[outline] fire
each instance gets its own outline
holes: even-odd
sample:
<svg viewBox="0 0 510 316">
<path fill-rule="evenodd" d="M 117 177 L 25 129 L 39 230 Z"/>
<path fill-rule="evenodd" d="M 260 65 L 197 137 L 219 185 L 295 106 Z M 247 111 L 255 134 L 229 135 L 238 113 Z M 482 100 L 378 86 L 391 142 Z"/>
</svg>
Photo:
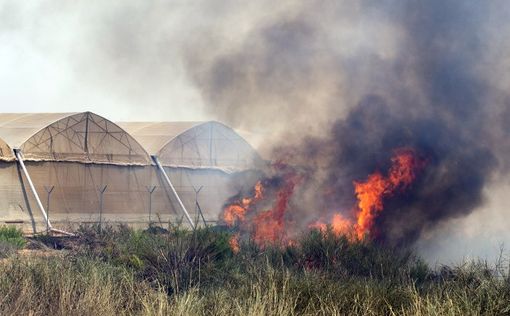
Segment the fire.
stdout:
<svg viewBox="0 0 510 316">
<path fill-rule="evenodd" d="M 224 208 L 223 217 L 224 222 L 229 226 L 233 226 L 237 223 L 241 224 L 239 228 L 242 231 L 248 232 L 253 241 L 260 247 L 264 247 L 270 244 L 280 244 L 284 243 L 288 245 L 292 242 L 286 234 L 285 223 L 285 213 L 287 209 L 295 187 L 299 183 L 299 178 L 295 173 L 289 172 L 284 175 L 281 179 L 281 184 L 276 193 L 275 200 L 271 208 L 257 212 L 257 203 L 266 197 L 264 193 L 265 189 L 261 181 L 257 182 L 253 190 L 252 196 L 247 197 L 243 197 Z M 234 252 L 238 251 L 240 235 L 238 234 L 232 237 L 229 242 L 231 247 Z"/>
<path fill-rule="evenodd" d="M 335 213 L 332 217 L 329 225 L 321 220 L 316 221 L 308 226 L 311 229 L 316 229 L 325 234 L 328 230 L 328 225 L 330 228 L 332 233 L 336 236 L 344 236 L 351 237 L 353 228 L 353 223 L 350 219 L 346 218 L 340 213 Z"/>
<path fill-rule="evenodd" d="M 263 188 L 262 184 L 259 180 L 254 187 L 254 197 L 245 197 L 236 202 L 225 207 L 223 214 L 223 219 L 228 226 L 232 227 L 237 222 L 243 222 L 245 219 L 246 213 L 253 203 L 255 203 L 263 198 Z"/>
<path fill-rule="evenodd" d="M 260 248 L 269 245 L 289 245 L 293 242 L 289 233 L 292 227 L 289 216 L 286 216 L 294 191 L 303 178 L 300 174 L 293 170 L 285 169 L 284 174 L 276 178 L 267 179 L 257 182 L 250 196 L 240 198 L 224 208 L 223 219 L 228 226 L 233 226 L 239 222 L 238 233 L 232 236 L 229 242 L 231 249 L 235 254 L 240 250 L 239 241 L 242 236 L 249 236 Z M 354 191 L 357 201 L 351 212 L 352 216 L 345 217 L 346 212 L 326 212 L 333 215 L 326 221 L 322 214 L 318 220 L 309 225 L 309 229 L 317 229 L 323 233 L 330 232 L 337 236 L 346 236 L 349 241 L 362 240 L 368 237 L 372 237 L 375 220 L 384 208 L 384 201 L 399 191 L 407 189 L 415 179 L 417 171 L 424 166 L 424 162 L 418 158 L 412 149 L 397 149 L 391 160 L 391 165 L 387 173 L 375 172 L 371 174 L 363 181 L 353 181 Z M 257 203 L 264 199 L 268 199 L 272 204 L 272 208 L 264 209 Z M 267 194 L 263 183 L 273 186 L 267 188 Z M 274 189 L 274 182 L 279 184 Z M 264 205 L 270 204 L 265 201 Z"/>
<path fill-rule="evenodd" d="M 331 226 L 332 232 L 337 236 L 344 235 L 348 236 L 351 232 L 352 228 L 352 222 L 349 220 L 345 218 L 339 213 L 335 214 L 334 214 L 332 219 Z"/>
<path fill-rule="evenodd" d="M 355 208 L 356 212 L 356 217 L 354 221 L 345 217 L 340 213 L 335 213 L 329 223 L 332 232 L 337 236 L 344 235 L 352 239 L 363 240 L 371 232 L 376 217 L 384 208 L 383 202 L 385 198 L 392 195 L 398 190 L 404 190 L 413 182 L 416 176 L 416 172 L 425 164 L 417 158 L 411 149 L 399 149 L 391 160 L 392 164 L 386 177 L 381 173 L 377 171 L 367 177 L 367 181 L 354 181 L 354 190 L 358 201 Z M 328 225 L 320 220 L 308 226 L 314 228 L 323 232 L 327 231 Z"/>
<path fill-rule="evenodd" d="M 229 245 L 231 249 L 234 254 L 238 253 L 240 251 L 240 247 L 239 242 L 240 235 L 238 233 L 231 236 L 231 238 L 229 240 Z"/>
<path fill-rule="evenodd" d="M 355 193 L 358 200 L 357 207 L 358 211 L 357 216 L 357 221 L 355 227 L 357 238 L 361 240 L 371 232 L 375 218 L 383 209 L 383 198 L 390 196 L 396 191 L 406 189 L 414 180 L 416 175 L 416 171 L 424 164 L 416 158 L 413 151 L 408 150 L 399 150 L 396 155 L 391 159 L 392 165 L 386 178 L 380 172 L 376 172 L 370 175 L 366 181 L 362 182 L 354 181 Z"/>
<path fill-rule="evenodd" d="M 254 188 L 255 196 L 254 194 L 254 199 L 257 201 L 263 198 L 263 192 L 262 194 L 263 188 L 261 181 L 258 181 L 255 186 Z"/>
<path fill-rule="evenodd" d="M 369 176 L 366 182 L 354 182 L 356 196 L 358 200 L 358 204 L 357 206 L 359 210 L 357 217 L 356 232 L 358 239 L 363 239 L 364 235 L 369 231 L 373 224 L 374 218 L 376 217 L 377 213 L 383 210 L 383 201 L 382 203 L 383 196 L 388 187 L 389 182 L 378 172 Z"/>
<path fill-rule="evenodd" d="M 257 245 L 262 246 L 269 244 L 281 243 L 285 239 L 284 220 L 285 211 L 286 211 L 291 197 L 298 180 L 295 176 L 288 176 L 285 180 L 285 186 L 278 191 L 276 202 L 273 208 L 259 213 L 254 219 L 254 224 L 252 238 Z"/>
<path fill-rule="evenodd" d="M 237 219 L 238 220 L 243 221 L 245 217 L 245 214 L 246 210 L 243 206 L 235 204 L 226 207 L 224 211 L 224 220 L 228 226 L 233 226 Z"/>
<path fill-rule="evenodd" d="M 315 229 L 323 233 L 327 232 L 327 228 L 328 228 L 327 224 L 322 221 L 319 220 L 313 223 L 308 226 L 309 229 Z"/>
</svg>

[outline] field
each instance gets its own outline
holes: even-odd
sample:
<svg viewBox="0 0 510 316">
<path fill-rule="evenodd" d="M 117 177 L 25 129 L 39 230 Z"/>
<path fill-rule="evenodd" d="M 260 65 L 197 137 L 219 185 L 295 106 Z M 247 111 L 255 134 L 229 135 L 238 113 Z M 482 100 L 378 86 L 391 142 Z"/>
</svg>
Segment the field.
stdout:
<svg viewBox="0 0 510 316">
<path fill-rule="evenodd" d="M 293 247 L 260 249 L 248 242 L 242 243 L 239 253 L 234 254 L 229 247 L 230 233 L 217 229 L 201 229 L 191 232 L 176 228 L 135 231 L 126 227 L 112 228 L 82 227 L 77 237 L 71 238 L 41 236 L 26 240 L 14 229 L 0 229 L 0 245 L 3 257 L 0 263 L 0 315 L 27 315 L 506 315 L 510 314 L 510 280 L 506 264 L 502 261 L 492 267 L 483 262 L 472 262 L 456 267 L 429 268 L 421 259 L 407 251 L 386 248 L 369 243 L 359 242 L 352 243 L 345 238 L 315 231 L 305 234 Z"/>
</svg>

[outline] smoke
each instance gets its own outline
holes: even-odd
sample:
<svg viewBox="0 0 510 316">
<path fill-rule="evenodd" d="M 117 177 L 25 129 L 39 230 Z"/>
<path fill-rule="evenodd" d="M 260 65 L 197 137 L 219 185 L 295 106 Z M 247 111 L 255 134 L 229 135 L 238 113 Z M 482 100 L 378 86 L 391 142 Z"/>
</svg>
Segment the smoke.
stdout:
<svg viewBox="0 0 510 316">
<path fill-rule="evenodd" d="M 306 135 L 324 134 L 334 121 L 345 114 L 347 109 L 353 105 L 362 93 L 359 89 L 369 89 L 373 92 L 383 92 L 385 87 L 375 83 L 378 79 L 382 82 L 392 75 L 391 66 L 383 61 L 394 57 L 401 36 L 393 24 L 376 9 L 346 2 L 325 2 L 319 7 L 304 1 L 299 1 L 282 12 L 260 20 L 252 26 L 238 45 L 233 45 L 229 40 L 211 45 L 209 37 L 189 47 L 186 54 L 189 73 L 196 83 L 208 106 L 207 110 L 236 127 L 254 129 L 272 137 L 294 140 Z M 269 151 L 271 145 L 260 149 Z M 370 81 L 364 79 L 374 76 Z"/>
<path fill-rule="evenodd" d="M 498 25 L 508 28 L 501 12 L 508 12 L 508 4 L 500 3 L 503 7 L 477 2 L 453 1 L 401 2 L 391 1 L 361 1 L 356 5 L 346 2 L 324 3 L 312 6 L 302 3 L 295 11 L 274 16 L 250 31 L 244 41 L 213 58 L 196 55 L 189 59 L 189 70 L 209 105 L 209 110 L 235 126 L 261 126 L 272 133 L 271 141 L 264 147 L 270 158 L 308 167 L 308 179 L 301 188 L 294 212 L 301 218 L 320 216 L 320 210 L 347 212 L 354 202 L 352 181 L 362 179 L 376 170 L 386 170 L 395 148 L 412 147 L 428 164 L 409 191 L 388 199 L 385 209 L 376 220 L 377 237 L 380 241 L 392 244 L 412 244 L 424 234 L 452 219 L 464 217 L 484 205 L 488 185 L 498 183 L 508 168 L 509 98 L 502 82 L 508 83 L 508 75 L 501 71 L 509 67 L 504 52 L 508 52 L 508 40 L 495 30 Z M 208 52 L 199 46 L 196 50 Z"/>
</svg>

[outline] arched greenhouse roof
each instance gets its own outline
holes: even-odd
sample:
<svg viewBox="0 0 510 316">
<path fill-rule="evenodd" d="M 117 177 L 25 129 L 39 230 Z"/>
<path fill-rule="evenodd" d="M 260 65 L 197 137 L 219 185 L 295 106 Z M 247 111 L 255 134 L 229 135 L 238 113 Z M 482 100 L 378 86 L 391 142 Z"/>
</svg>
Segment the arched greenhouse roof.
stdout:
<svg viewBox="0 0 510 316">
<path fill-rule="evenodd" d="M 4 140 L 0 139 L 0 161 L 14 161 L 15 159 L 14 153 L 13 153 L 12 149 Z"/>
<path fill-rule="evenodd" d="M 0 113 L 0 136 L 5 142 L 7 146 L 13 149 L 19 148 L 26 160 L 74 161 L 83 162 L 123 164 L 151 164 L 151 159 L 147 152 L 130 134 L 114 123 L 96 114 L 89 112 L 81 113 Z M 2 156 L 6 159 L 6 153 L 2 152 Z"/>
<path fill-rule="evenodd" d="M 117 124 L 132 135 L 141 144 L 142 144 L 149 154 L 153 155 L 157 155 L 160 149 L 166 145 L 169 141 L 183 132 L 195 126 L 203 123 L 204 122 L 184 121 L 179 122 L 118 122 Z"/>
<path fill-rule="evenodd" d="M 153 155 L 157 155 L 163 165 L 171 167 L 200 168 L 220 169 L 226 172 L 230 172 L 263 168 L 264 162 L 252 146 L 241 136 L 231 128 L 217 121 L 210 121 L 206 122 L 123 122 L 118 124 L 132 135 Z"/>
</svg>

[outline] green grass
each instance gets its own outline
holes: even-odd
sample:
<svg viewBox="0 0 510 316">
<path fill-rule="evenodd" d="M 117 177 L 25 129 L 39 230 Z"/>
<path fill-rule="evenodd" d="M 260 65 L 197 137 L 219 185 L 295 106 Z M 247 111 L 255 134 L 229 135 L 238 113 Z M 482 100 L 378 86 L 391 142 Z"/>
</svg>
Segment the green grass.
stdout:
<svg viewBox="0 0 510 316">
<path fill-rule="evenodd" d="M 63 249 L 57 257 L 14 256 L 0 263 L 0 314 L 63 315 L 71 314 L 90 315 L 504 315 L 510 314 L 510 277 L 502 264 L 492 267 L 482 262 L 467 263 L 458 267 L 443 267 L 434 271 L 411 252 L 383 247 L 369 243 L 350 243 L 344 238 L 312 232 L 304 236 L 292 247 L 259 249 L 249 242 L 241 244 L 241 251 L 234 255 L 228 247 L 229 233 L 204 228 L 190 233 L 173 227 L 169 232 L 159 234 L 132 230 L 126 227 L 115 228 L 107 227 L 100 231 L 95 226 L 80 229 L 80 237 L 60 240 Z"/>
<path fill-rule="evenodd" d="M 22 231 L 12 226 L 0 226 L 0 257 L 5 258 L 9 256 L 17 250 L 22 248 L 26 245 L 26 241 L 23 237 Z"/>
</svg>

